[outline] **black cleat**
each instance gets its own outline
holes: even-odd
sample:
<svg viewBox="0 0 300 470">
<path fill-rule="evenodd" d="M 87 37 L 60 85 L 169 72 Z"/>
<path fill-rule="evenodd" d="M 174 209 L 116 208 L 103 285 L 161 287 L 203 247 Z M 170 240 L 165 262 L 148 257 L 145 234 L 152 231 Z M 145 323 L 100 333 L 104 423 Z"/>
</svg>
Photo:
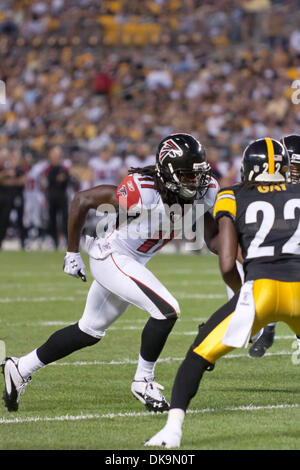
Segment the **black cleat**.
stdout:
<svg viewBox="0 0 300 470">
<path fill-rule="evenodd" d="M 271 325 L 273 326 L 266 326 L 263 331 L 261 335 L 257 340 L 251 347 L 249 350 L 248 355 L 253 358 L 259 358 L 264 356 L 267 349 L 268 349 L 273 345 L 275 333 L 275 326 Z"/>
</svg>

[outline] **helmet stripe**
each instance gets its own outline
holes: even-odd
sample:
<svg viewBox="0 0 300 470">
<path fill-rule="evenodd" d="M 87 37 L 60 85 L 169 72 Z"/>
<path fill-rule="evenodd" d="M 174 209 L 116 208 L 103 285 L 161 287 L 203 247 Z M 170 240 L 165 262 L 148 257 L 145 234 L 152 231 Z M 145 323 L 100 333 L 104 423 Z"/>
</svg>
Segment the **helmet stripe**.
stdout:
<svg viewBox="0 0 300 470">
<path fill-rule="evenodd" d="M 274 152 L 274 148 L 272 140 L 269 138 L 265 138 L 266 144 L 267 144 L 268 160 L 269 169 L 268 173 L 270 174 L 274 174 L 275 172 L 275 167 Z"/>
</svg>

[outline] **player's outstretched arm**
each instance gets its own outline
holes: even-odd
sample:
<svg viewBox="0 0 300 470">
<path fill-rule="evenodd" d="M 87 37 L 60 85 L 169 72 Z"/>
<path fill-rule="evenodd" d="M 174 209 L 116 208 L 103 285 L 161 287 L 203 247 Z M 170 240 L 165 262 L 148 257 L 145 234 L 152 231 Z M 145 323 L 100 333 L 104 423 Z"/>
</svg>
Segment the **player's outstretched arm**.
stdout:
<svg viewBox="0 0 300 470">
<path fill-rule="evenodd" d="M 240 289 L 242 284 L 240 276 L 236 266 L 236 262 L 238 251 L 238 240 L 237 233 L 231 218 L 227 216 L 219 217 L 218 223 L 219 227 L 219 236 L 222 241 L 219 245 L 219 264 L 222 276 L 225 283 L 235 292 L 236 292 Z"/>
<path fill-rule="evenodd" d="M 64 262 L 63 269 L 65 273 L 81 279 L 85 282 L 86 281 L 85 266 L 79 252 L 80 240 L 81 232 L 89 209 L 97 209 L 102 204 L 110 204 L 117 208 L 118 202 L 116 195 L 116 187 L 111 185 L 100 185 L 89 190 L 77 192 L 71 202 L 68 219 L 68 247 Z"/>
</svg>

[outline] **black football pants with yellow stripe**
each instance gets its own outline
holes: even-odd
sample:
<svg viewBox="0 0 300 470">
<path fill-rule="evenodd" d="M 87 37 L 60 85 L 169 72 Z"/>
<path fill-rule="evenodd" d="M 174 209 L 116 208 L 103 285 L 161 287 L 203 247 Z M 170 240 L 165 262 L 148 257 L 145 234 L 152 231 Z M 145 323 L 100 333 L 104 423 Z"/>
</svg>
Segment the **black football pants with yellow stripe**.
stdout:
<svg viewBox="0 0 300 470">
<path fill-rule="evenodd" d="M 239 292 L 232 299 L 213 314 L 206 323 L 199 326 L 199 332 L 193 344 L 190 348 L 183 362 L 179 368 L 176 376 L 172 391 L 171 408 L 178 408 L 186 410 L 190 401 L 197 392 L 202 376 L 205 370 L 212 370 L 217 359 L 223 356 L 234 349 L 223 344 L 222 339 L 226 331 L 228 324 L 237 304 Z M 260 279 L 253 282 L 253 292 L 255 307 L 255 319 L 253 324 L 251 336 L 253 336 L 262 328 L 272 322 L 284 321 L 298 337 L 300 334 L 300 282 L 285 282 L 268 279 Z"/>
</svg>

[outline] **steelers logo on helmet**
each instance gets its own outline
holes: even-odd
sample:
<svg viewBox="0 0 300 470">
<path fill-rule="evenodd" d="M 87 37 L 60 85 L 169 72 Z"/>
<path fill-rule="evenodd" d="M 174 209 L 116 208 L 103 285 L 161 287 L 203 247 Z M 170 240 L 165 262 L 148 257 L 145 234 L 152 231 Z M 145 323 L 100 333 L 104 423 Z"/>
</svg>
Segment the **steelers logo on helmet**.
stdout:
<svg viewBox="0 0 300 470">
<path fill-rule="evenodd" d="M 189 134 L 181 133 L 169 135 L 161 141 L 158 147 L 156 155 L 156 169 L 159 179 L 168 190 L 177 195 L 184 200 L 193 200 L 197 195 L 204 196 L 209 186 L 211 177 L 211 170 L 210 166 L 206 160 L 206 154 L 203 145 L 195 138 Z"/>
<path fill-rule="evenodd" d="M 289 156 L 290 164 L 290 175 L 292 184 L 300 183 L 300 135 L 295 134 L 291 134 L 286 136 L 281 139 L 281 143 L 284 145 L 287 150 Z"/>
<path fill-rule="evenodd" d="M 266 137 L 261 139 L 256 140 L 248 145 L 244 152 L 241 167 L 241 176 L 243 181 L 272 182 L 284 182 L 288 181 L 289 175 L 289 158 L 288 153 L 284 145 L 277 140 Z"/>
</svg>

